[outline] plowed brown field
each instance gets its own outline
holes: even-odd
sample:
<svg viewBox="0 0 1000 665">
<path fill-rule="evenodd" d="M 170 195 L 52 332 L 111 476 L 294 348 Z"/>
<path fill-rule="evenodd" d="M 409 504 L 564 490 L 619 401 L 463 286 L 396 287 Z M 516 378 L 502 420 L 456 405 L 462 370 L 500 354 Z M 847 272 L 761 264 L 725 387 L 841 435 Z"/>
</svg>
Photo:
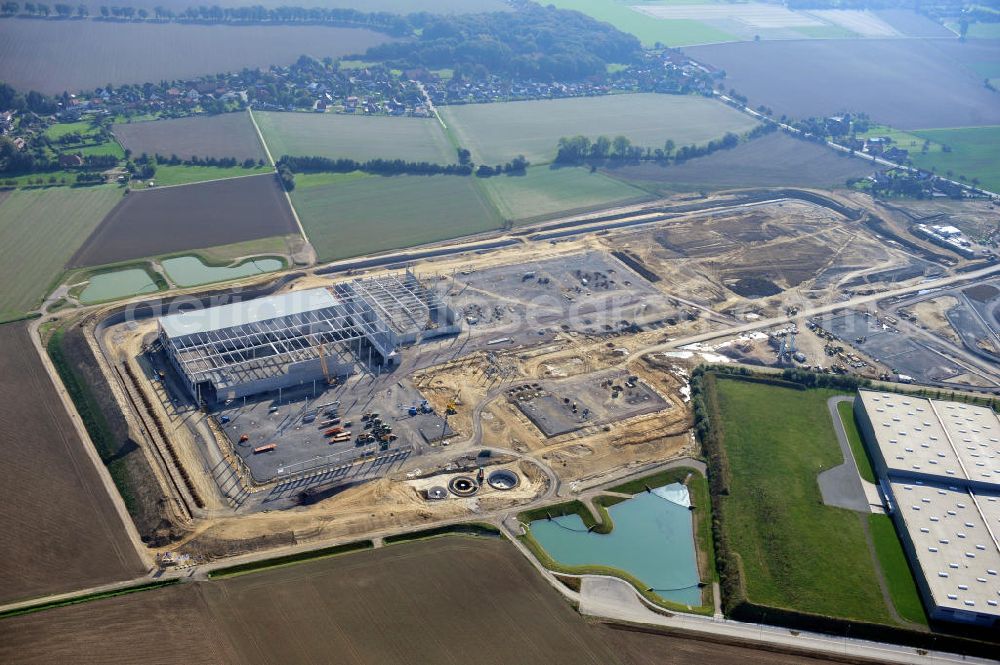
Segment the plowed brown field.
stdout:
<svg viewBox="0 0 1000 665">
<path fill-rule="evenodd" d="M 262 238 L 297 233 L 297 227 L 286 199 L 273 174 L 260 175 L 134 192 L 127 195 L 111 212 L 69 261 L 69 267 L 93 266 Z"/>
<path fill-rule="evenodd" d="M 37 354 L 25 324 L 0 325 L 0 474 L 0 601 L 11 601 L 67 591 L 139 576 L 145 569 L 129 540 L 124 527 Z"/>
</svg>

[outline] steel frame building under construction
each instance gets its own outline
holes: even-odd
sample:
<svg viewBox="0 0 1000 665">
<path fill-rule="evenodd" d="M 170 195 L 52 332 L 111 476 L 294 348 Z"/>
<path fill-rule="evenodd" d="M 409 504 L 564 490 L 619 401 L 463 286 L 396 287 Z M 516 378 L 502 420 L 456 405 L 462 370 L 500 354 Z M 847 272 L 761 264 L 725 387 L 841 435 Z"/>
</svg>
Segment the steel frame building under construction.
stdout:
<svg viewBox="0 0 1000 665">
<path fill-rule="evenodd" d="M 437 336 L 455 334 L 460 330 L 455 313 L 409 271 L 400 275 L 393 274 L 359 279 L 330 287 L 316 288 L 166 316 L 159 319 L 159 338 L 171 363 L 183 378 L 195 401 L 210 403 L 309 384 L 351 374 L 359 364 L 363 370 L 376 371 L 397 364 L 400 347 Z"/>
</svg>

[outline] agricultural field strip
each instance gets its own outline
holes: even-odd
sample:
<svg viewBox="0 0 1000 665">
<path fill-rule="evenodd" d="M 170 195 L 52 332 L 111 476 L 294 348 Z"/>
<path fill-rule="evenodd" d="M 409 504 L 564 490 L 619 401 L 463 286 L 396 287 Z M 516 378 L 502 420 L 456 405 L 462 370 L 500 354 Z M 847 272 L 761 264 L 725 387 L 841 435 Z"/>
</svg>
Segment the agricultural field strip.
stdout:
<svg viewBox="0 0 1000 665">
<path fill-rule="evenodd" d="M 59 188 L 11 192 L 0 203 L 0 284 L 0 320 L 21 316 L 38 306 L 50 287 L 55 285 L 67 262 L 122 198 L 121 190 L 110 185 L 83 189 Z"/>
<path fill-rule="evenodd" d="M 0 423 L 9 441 L 19 444 L 5 447 L 5 470 L 10 476 L 5 484 L 3 527 L 5 536 L 0 542 L 4 563 L 0 593 L 5 601 L 62 592 L 83 584 L 98 584 L 135 577 L 146 569 L 130 537 L 130 530 L 117 509 L 102 475 L 103 469 L 87 438 L 81 438 L 77 423 L 66 411 L 57 385 L 53 384 L 48 365 L 28 325 L 22 323 L 0 326 L 0 341 L 5 352 L 0 359 Z"/>
<path fill-rule="evenodd" d="M 139 23 L 127 24 L 96 21 L 51 21 L 12 18 L 0 20 L 0 79 L 20 90 L 35 90 L 55 94 L 96 88 L 110 83 L 115 85 L 190 78 L 213 72 L 290 64 L 303 54 L 336 57 L 365 51 L 370 47 L 390 40 L 387 36 L 364 29 L 309 25 L 293 26 L 256 25 L 250 26 Z M 142 53 L 143 57 L 122 57 L 122 53 Z"/>
<path fill-rule="evenodd" d="M 496 229 L 500 226 L 500 220 L 472 178 L 455 176 L 367 176 L 357 177 L 347 174 L 329 178 L 329 184 L 323 184 L 324 177 L 315 185 L 298 187 L 291 193 L 291 197 L 321 261 L 357 256 L 429 243 Z M 348 235 L 341 232 L 345 228 L 364 229 L 364 233 Z"/>
<path fill-rule="evenodd" d="M 362 161 L 378 158 L 444 164 L 457 162 L 457 156 L 438 122 L 429 118 L 357 116 L 346 114 L 326 114 L 258 111 L 252 115 L 273 156 L 321 156 L 333 159 L 346 158 Z"/>
<path fill-rule="evenodd" d="M 233 178 L 168 188 L 134 192 L 123 199 L 86 240 L 69 261 L 71 267 L 96 266 L 293 233 L 297 230 L 283 191 L 272 173 L 251 177 Z"/>
<path fill-rule="evenodd" d="M 624 135 L 637 145 L 660 147 L 670 138 L 678 146 L 704 143 L 723 136 L 727 131 L 742 133 L 756 126 L 758 121 L 714 100 L 690 96 L 676 96 L 639 93 L 607 96 L 442 107 L 440 111 L 457 143 L 471 151 L 474 161 L 491 165 L 506 162 L 522 153 L 534 165 L 546 164 L 554 159 L 559 138 L 580 135 L 591 137 Z"/>
<path fill-rule="evenodd" d="M 182 159 L 194 157 L 236 158 L 240 162 L 248 158 L 256 160 L 266 157 L 247 113 L 236 112 L 209 116 L 196 116 L 174 119 L 115 124 L 111 130 L 123 147 L 131 150 L 134 157 L 159 154 L 167 158 L 176 155 Z"/>
<path fill-rule="evenodd" d="M 726 83 L 748 97 L 752 108 L 762 103 L 774 109 L 776 115 L 786 114 L 793 117 L 825 116 L 844 111 L 865 112 L 877 122 L 886 123 L 898 128 L 1000 125 L 1000 105 L 996 104 L 995 94 L 983 88 L 982 79 L 971 67 L 975 62 L 996 60 L 1000 55 L 1000 43 L 972 44 L 966 49 L 958 49 L 959 44 L 946 40 L 926 40 L 872 39 L 868 40 L 818 40 L 723 44 L 688 47 L 684 53 L 696 60 L 727 72 Z M 871 62 L 880 62 L 882 67 L 872 69 Z"/>
</svg>

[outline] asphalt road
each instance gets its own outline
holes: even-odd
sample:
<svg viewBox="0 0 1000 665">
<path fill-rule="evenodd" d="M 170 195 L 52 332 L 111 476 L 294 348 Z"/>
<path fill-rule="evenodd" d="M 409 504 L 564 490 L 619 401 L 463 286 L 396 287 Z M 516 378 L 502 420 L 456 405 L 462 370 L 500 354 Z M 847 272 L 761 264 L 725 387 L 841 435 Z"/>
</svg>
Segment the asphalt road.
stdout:
<svg viewBox="0 0 1000 665">
<path fill-rule="evenodd" d="M 838 411 L 838 404 L 842 402 L 853 402 L 853 397 L 838 396 L 829 398 L 827 405 L 844 459 L 842 464 L 820 473 L 817 479 L 825 505 L 843 508 L 863 513 L 871 513 L 869 503 L 862 484 L 857 465 Z"/>
</svg>

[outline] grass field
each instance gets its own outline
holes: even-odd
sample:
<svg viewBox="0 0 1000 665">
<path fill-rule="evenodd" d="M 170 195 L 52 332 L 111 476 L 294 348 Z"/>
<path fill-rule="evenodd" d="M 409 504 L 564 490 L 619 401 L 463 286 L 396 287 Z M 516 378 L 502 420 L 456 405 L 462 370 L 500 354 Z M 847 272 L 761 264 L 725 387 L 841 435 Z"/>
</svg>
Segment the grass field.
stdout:
<svg viewBox="0 0 1000 665">
<path fill-rule="evenodd" d="M 53 141 L 52 146 L 54 153 L 79 154 L 84 156 L 101 155 L 112 155 L 120 159 L 124 159 L 124 149 L 113 140 L 99 142 L 99 129 L 89 122 L 81 121 L 70 123 L 56 123 L 45 129 L 44 135 Z M 59 144 L 56 140 L 72 133 L 79 133 L 83 142 L 75 144 Z"/>
<path fill-rule="evenodd" d="M 96 130 L 90 122 L 80 121 L 69 123 L 55 123 L 51 125 L 43 132 L 46 137 L 52 140 L 57 140 L 62 137 L 72 133 L 78 133 L 82 136 L 87 137 L 96 134 Z"/>
<path fill-rule="evenodd" d="M 165 165 L 157 165 L 153 181 L 157 187 L 190 184 L 201 182 L 254 175 L 259 175 L 273 172 L 273 167 L 267 166 L 257 166 L 248 169 L 241 166 L 231 167 L 194 166 L 179 165 L 175 166 Z M 145 188 L 134 182 L 133 189 L 140 189 Z"/>
<path fill-rule="evenodd" d="M 536 219 L 560 213 L 585 210 L 618 203 L 634 202 L 652 198 L 645 191 L 580 167 L 568 167 L 555 169 L 545 166 L 529 167 L 525 176 L 497 176 L 480 181 L 503 218 L 516 222 Z"/>
<path fill-rule="evenodd" d="M 329 260 L 412 246 L 499 228 L 500 221 L 492 208 L 480 193 L 473 178 L 454 176 L 398 176 L 390 177 L 322 174 L 308 178 L 299 177 L 291 197 L 307 233 L 321 260 Z"/>
<path fill-rule="evenodd" d="M 162 663 L 341 663 L 345 665 L 380 665 L 386 663 L 461 663 L 471 658 L 484 665 L 518 662 L 528 665 L 617 665 L 623 662 L 599 638 L 599 634 L 552 589 L 511 544 L 501 539 L 455 536 L 401 544 L 217 580 L 178 585 L 0 620 L 0 661 L 25 664 L 63 662 L 133 662 L 137 660 Z M 155 647 L 150 647 L 150 634 L 158 635 Z"/>
<path fill-rule="evenodd" d="M 827 398 L 838 393 L 828 390 L 803 391 L 721 378 L 717 382 L 718 399 L 731 474 L 730 495 L 722 497 L 723 524 L 733 549 L 741 556 L 749 600 L 756 603 L 814 613 L 891 624 L 892 620 L 882 597 L 864 532 L 863 515 L 823 505 L 816 475 L 843 462 L 826 405 Z M 844 571 L 850 571 L 850 582 L 845 584 Z"/>
<path fill-rule="evenodd" d="M 248 158 L 259 160 L 267 158 L 247 112 L 236 112 L 209 116 L 200 116 L 144 122 L 128 122 L 114 125 L 112 131 L 125 148 L 130 148 L 135 158 L 145 153 L 151 156 L 158 154 L 168 158 L 173 154 L 183 159 L 189 159 L 193 156 L 203 157 L 232 158 L 242 161 Z"/>
<path fill-rule="evenodd" d="M 48 290 L 63 271 L 65 264 L 121 198 L 122 192 L 117 187 L 103 186 L 82 189 L 64 188 L 12 192 L 0 199 L 0 285 L 0 321 L 15 318 L 38 306 Z"/>
<path fill-rule="evenodd" d="M 892 521 L 888 516 L 872 514 L 869 518 L 869 527 L 895 608 L 902 618 L 917 624 L 927 625 L 927 617 L 905 554 Z"/>
<path fill-rule="evenodd" d="M 341 114 L 326 114 L 279 112 L 256 112 L 254 116 L 275 161 L 283 155 L 300 156 L 323 156 L 331 158 L 350 158 L 362 161 L 374 158 L 399 159 L 440 163 L 457 163 L 457 155 L 436 119 L 400 117 L 356 116 Z"/>
<path fill-rule="evenodd" d="M 199 257 L 207 265 L 230 265 L 234 260 L 250 256 L 280 256 L 290 254 L 294 245 L 302 243 L 301 236 L 295 234 L 291 235 L 276 236 L 198 249 L 194 251 L 185 252 L 185 254 Z"/>
<path fill-rule="evenodd" d="M 923 147 L 925 140 L 914 133 L 907 131 L 894 128 L 884 125 L 872 125 L 867 132 L 861 132 L 857 133 L 857 138 L 886 137 L 892 140 L 894 146 L 903 149 L 908 150 L 913 157 L 915 153 L 919 153 Z M 941 148 L 940 144 L 932 143 L 928 147 L 928 152 L 940 152 Z"/>
<path fill-rule="evenodd" d="M 932 148 L 926 156 L 918 151 L 911 152 L 911 158 L 915 165 L 928 170 L 935 166 L 937 174 L 944 175 L 951 171 L 955 180 L 964 175 L 970 184 L 975 177 L 985 189 L 996 192 L 1000 190 L 1000 126 L 989 126 L 948 129 L 937 129 L 917 130 L 912 133 L 921 139 L 931 140 L 933 147 L 937 143 L 938 150 Z M 941 144 L 951 147 L 951 152 L 943 152 L 940 148 Z"/>
<path fill-rule="evenodd" d="M 554 159 L 559 138 L 581 134 L 591 137 L 625 135 L 636 145 L 662 147 L 669 138 L 679 146 L 695 143 L 701 144 L 724 135 L 728 131 L 741 133 L 755 127 L 756 121 L 718 102 L 701 97 L 649 94 L 618 95 L 550 100 L 447 106 L 439 110 L 458 144 L 471 150 L 475 162 L 491 164 L 503 163 L 522 153 L 533 164 L 544 164 Z"/>
<path fill-rule="evenodd" d="M 548 3 L 560 8 L 577 10 L 594 18 L 611 24 L 620 30 L 634 35 L 641 40 L 644 46 L 650 47 L 659 42 L 671 47 L 684 46 L 693 44 L 736 41 L 738 37 L 700 21 L 692 20 L 657 20 L 633 10 L 630 5 L 643 4 L 638 2 L 623 3 L 616 0 L 552 0 Z M 655 4 L 710 4 L 693 0 L 689 2 L 668 2 Z"/>
<path fill-rule="evenodd" d="M 868 455 L 864 445 L 854 417 L 853 406 L 852 402 L 842 402 L 837 405 L 838 411 L 850 444 L 853 455 L 858 467 L 860 476 L 866 481 L 872 483 L 876 482 L 875 475 Z"/>
</svg>

